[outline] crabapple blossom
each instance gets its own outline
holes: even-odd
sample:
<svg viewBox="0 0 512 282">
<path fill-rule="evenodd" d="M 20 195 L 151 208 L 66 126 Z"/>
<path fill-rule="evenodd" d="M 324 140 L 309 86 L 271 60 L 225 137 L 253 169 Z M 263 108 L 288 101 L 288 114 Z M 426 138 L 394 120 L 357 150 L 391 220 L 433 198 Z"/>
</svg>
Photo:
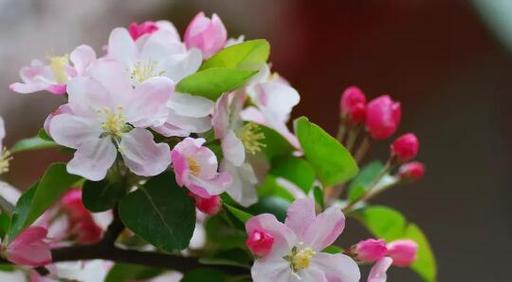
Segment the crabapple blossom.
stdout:
<svg viewBox="0 0 512 282">
<path fill-rule="evenodd" d="M 21 82 L 14 83 L 10 85 L 10 89 L 18 93 L 24 94 L 37 92 L 42 90 L 46 90 L 56 95 L 62 95 L 66 93 L 66 87 L 67 83 L 71 78 L 85 74 L 89 65 L 96 60 L 96 53 L 92 48 L 86 45 L 80 45 L 72 51 L 70 55 L 51 57 L 48 64 L 44 64 L 41 60 L 33 60 L 29 66 L 23 67 L 20 71 Z"/>
<path fill-rule="evenodd" d="M 39 226 L 30 226 L 23 231 L 5 248 L 5 256 L 10 261 L 17 264 L 31 266 L 40 266 L 45 265 L 51 262 L 52 258 L 49 245 L 45 241 L 47 233 L 47 229 Z"/>
<path fill-rule="evenodd" d="M 346 89 L 343 93 L 340 100 L 340 109 L 343 117 L 347 117 L 350 122 L 357 124 L 364 122 L 366 115 L 366 97 L 360 88 L 355 86 L 351 86 Z"/>
<path fill-rule="evenodd" d="M 172 27 L 167 28 L 161 28 L 148 36 L 143 36 L 134 40 L 127 29 L 123 28 L 116 28 L 111 32 L 108 43 L 108 50 L 107 57 L 115 59 L 123 63 L 130 74 L 131 80 L 134 85 L 138 85 L 151 78 L 161 76 L 168 77 L 176 83 L 186 76 L 196 72 L 201 64 L 202 60 L 201 52 L 196 49 L 187 50 L 183 43 L 180 41 Z"/>
<path fill-rule="evenodd" d="M 418 181 L 419 180 L 424 176 L 425 172 L 425 167 L 423 163 L 419 162 L 411 162 L 409 163 L 404 164 L 399 168 L 399 172 L 400 178 L 414 181 Z"/>
<path fill-rule="evenodd" d="M 50 134 L 56 143 L 70 148 L 77 149 L 72 160 L 67 165 L 68 172 L 95 181 L 103 180 L 108 170 L 114 164 L 118 151 L 123 159 L 125 164 L 133 173 L 143 176 L 151 176 L 158 175 L 167 168 L 170 163 L 170 149 L 168 145 L 163 143 L 155 143 L 151 132 L 144 128 L 160 125 L 164 122 L 167 114 L 165 104 L 173 89 L 172 81 L 164 77 L 151 78 L 134 88 L 131 84 L 129 75 L 125 68 L 118 62 L 107 59 L 97 60 L 89 69 L 90 77 L 80 77 L 72 79 L 68 84 L 69 100 L 68 104 L 70 112 L 56 115 L 52 117 L 49 125 Z"/>
<path fill-rule="evenodd" d="M 129 25 L 128 29 L 130 36 L 134 39 L 132 40 L 136 40 L 140 37 L 145 34 L 151 34 L 157 31 L 158 31 L 158 26 L 155 22 L 151 21 L 146 21 L 142 23 L 133 22 Z"/>
<path fill-rule="evenodd" d="M 209 197 L 204 198 L 199 196 L 192 193 L 190 193 L 193 198 L 194 198 L 195 204 L 197 209 L 202 212 L 209 215 L 213 215 L 217 214 L 220 210 L 222 206 L 222 202 L 221 197 L 217 195 Z"/>
<path fill-rule="evenodd" d="M 205 16 L 204 12 L 200 12 L 192 19 L 187 28 L 184 35 L 184 41 L 188 49 L 189 48 L 196 48 L 202 51 L 203 57 L 208 58 L 224 47 L 227 40 L 227 31 L 221 19 L 215 14 L 212 15 L 211 19 Z"/>
<path fill-rule="evenodd" d="M 225 171 L 218 172 L 218 163 L 215 154 L 208 148 L 202 145 L 207 141 L 202 138 L 195 139 L 188 137 L 176 145 L 171 152 L 173 166 L 176 178 L 176 181 L 179 186 L 185 186 L 194 194 L 200 197 L 206 198 L 223 193 L 231 182 L 231 176 Z"/>
<path fill-rule="evenodd" d="M 407 267 L 411 265 L 416 259 L 418 249 L 418 245 L 415 241 L 411 240 L 403 239 L 405 240 L 399 240 L 393 241 L 387 244 L 388 251 L 387 255 L 393 259 L 393 265 L 401 267 Z"/>
<path fill-rule="evenodd" d="M 377 261 L 371 269 L 368 277 L 367 282 L 386 282 L 387 278 L 387 271 L 392 264 L 393 263 L 393 259 L 389 257 L 384 257 Z"/>
<path fill-rule="evenodd" d="M 394 102 L 387 94 L 376 98 L 368 102 L 366 109 L 366 128 L 373 139 L 380 140 L 386 139 L 394 134 L 398 127 L 401 117 L 401 108 L 399 102 Z"/>
<path fill-rule="evenodd" d="M 386 244 L 384 240 L 371 239 L 367 239 L 359 242 L 354 246 L 353 251 L 357 256 L 357 260 L 364 262 L 374 262 L 381 259 L 386 255 L 387 251 Z"/>
<path fill-rule="evenodd" d="M 95 222 L 92 216 L 82 203 L 82 189 L 72 189 L 64 195 L 64 196 L 61 200 L 61 204 L 64 211 L 68 214 L 69 220 L 68 234 L 74 237 L 76 242 L 83 244 L 90 244 L 98 242 L 101 238 L 102 234 L 102 229 Z"/>
<path fill-rule="evenodd" d="M 343 254 L 331 254 L 320 252 L 325 248 L 333 243 L 343 231 L 345 222 L 344 215 L 338 207 L 330 207 L 319 215 L 315 215 L 315 205 L 313 199 L 305 198 L 294 201 L 288 209 L 286 220 L 284 224 L 280 222 L 272 214 L 262 214 L 255 216 L 245 223 L 248 236 L 254 237 L 255 232 L 264 232 L 273 237 L 272 248 L 268 253 L 256 259 L 251 270 L 252 277 L 255 282 L 270 281 L 300 281 L 304 282 L 335 281 L 354 282 L 360 280 L 360 273 L 357 264 L 349 257 Z"/>
<path fill-rule="evenodd" d="M 264 231 L 255 230 L 250 234 L 248 235 L 248 239 L 246 240 L 246 244 L 250 251 L 256 256 L 264 256 L 270 252 L 274 241 L 274 237 L 270 234 Z"/>
<path fill-rule="evenodd" d="M 418 153 L 419 147 L 419 143 L 418 139 L 415 134 L 411 133 L 407 133 L 399 137 L 392 143 L 390 148 L 391 150 L 391 154 L 397 158 L 401 162 L 405 162 L 415 158 Z"/>
</svg>

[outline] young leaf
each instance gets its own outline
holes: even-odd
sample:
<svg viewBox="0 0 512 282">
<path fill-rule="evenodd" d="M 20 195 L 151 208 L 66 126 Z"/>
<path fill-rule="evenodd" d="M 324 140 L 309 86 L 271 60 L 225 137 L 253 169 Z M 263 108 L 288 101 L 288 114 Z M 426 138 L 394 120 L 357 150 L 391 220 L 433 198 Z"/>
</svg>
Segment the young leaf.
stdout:
<svg viewBox="0 0 512 282">
<path fill-rule="evenodd" d="M 410 239 L 415 241 L 419 247 L 416 260 L 411 267 L 425 282 L 436 282 L 437 269 L 434 255 L 426 238 L 422 231 L 414 223 L 408 223 L 404 216 L 399 212 L 391 208 L 383 206 L 370 206 L 359 210 L 353 215 L 376 237 L 381 238 L 388 242 L 399 239 Z"/>
<path fill-rule="evenodd" d="M 358 172 L 358 168 L 356 163 L 349 151 L 344 148 L 336 139 L 331 136 L 318 126 L 312 123 L 306 117 L 302 117 L 295 120 L 295 132 L 303 149 L 305 157 L 315 169 L 317 176 L 324 186 L 332 186 L 343 182 L 355 176 Z"/>
<path fill-rule="evenodd" d="M 277 157 L 284 156 L 289 156 L 295 149 L 281 134 L 270 128 L 259 124 L 259 128 L 264 137 L 264 138 L 261 142 L 266 145 L 262 149 L 262 150 L 270 160 Z"/>
<path fill-rule="evenodd" d="M 252 215 L 246 212 L 239 209 L 228 204 L 225 203 L 223 204 L 230 213 L 243 223 L 244 223 L 252 217 Z"/>
<path fill-rule="evenodd" d="M 181 80 L 176 87 L 176 90 L 180 92 L 205 97 L 214 101 L 225 92 L 229 92 L 242 86 L 257 72 L 255 71 L 249 71 L 226 68 L 210 68 L 193 74 Z"/>
<path fill-rule="evenodd" d="M 13 213 L 12 224 L 8 234 L 9 234 L 9 240 L 13 240 L 25 227 L 31 224 L 50 207 L 63 196 L 64 193 L 80 180 L 79 176 L 68 174 L 66 169 L 66 165 L 62 163 L 55 163 L 50 166 L 38 183 L 34 184 L 31 188 L 22 195 L 17 204 Z"/>
<path fill-rule="evenodd" d="M 100 212 L 108 210 L 113 208 L 120 199 L 125 195 L 128 189 L 119 183 L 112 183 L 105 179 L 101 181 L 97 182 L 86 180 L 83 186 L 83 190 L 82 199 L 84 206 L 88 209 L 93 212 Z"/>
<path fill-rule="evenodd" d="M 23 139 L 14 144 L 14 145 L 10 150 L 11 153 L 20 153 L 18 152 L 37 150 L 44 149 L 57 148 L 58 146 L 55 142 L 46 140 L 42 138 L 39 136 Z"/>
<path fill-rule="evenodd" d="M 285 156 L 283 157 L 277 158 L 272 161 L 272 169 L 270 173 L 275 176 L 282 177 L 294 183 L 300 188 L 307 194 L 312 187 L 315 179 L 315 172 L 313 168 L 310 163 L 303 159 L 291 156 Z"/>
<path fill-rule="evenodd" d="M 162 273 L 162 270 L 158 268 L 134 264 L 116 263 L 110 270 L 106 278 L 105 277 L 105 282 L 123 282 L 144 280 L 152 278 L 157 276 Z"/>
<path fill-rule="evenodd" d="M 290 202 L 279 197 L 260 197 L 259 202 L 251 206 L 248 210 L 251 214 L 255 214 L 270 213 L 276 216 L 279 221 L 284 222 L 286 215 L 287 210 L 290 204 Z"/>
<path fill-rule="evenodd" d="M 270 45 L 265 39 L 257 39 L 243 42 L 223 49 L 203 63 L 201 70 L 217 67 L 222 67 L 239 69 L 244 70 L 257 70 L 261 65 L 267 61 L 270 53 Z"/>
<path fill-rule="evenodd" d="M 357 176 L 351 183 L 348 189 L 348 201 L 353 202 L 359 199 L 364 193 L 368 188 L 368 187 L 381 172 L 384 166 L 380 161 L 374 161 L 367 165 L 361 170 Z"/>
<path fill-rule="evenodd" d="M 11 220 L 10 216 L 7 213 L 3 212 L 1 213 L 0 214 L 0 238 L 4 238 L 8 231 L 10 226 Z"/>
<path fill-rule="evenodd" d="M 324 194 L 321 188 L 317 186 L 315 187 L 314 188 L 313 193 L 315 201 L 320 207 L 323 211 L 324 207 L 325 209 Z"/>
<path fill-rule="evenodd" d="M 150 179 L 141 187 L 125 196 L 120 202 L 119 209 L 120 217 L 124 224 L 136 234 L 148 242 L 160 249 L 170 252 L 176 250 L 181 250 L 187 247 L 192 236 L 195 226 L 195 206 L 191 198 L 186 194 L 185 190 L 177 186 L 174 181 L 174 177 L 169 171 Z"/>
<path fill-rule="evenodd" d="M 239 228 L 234 227 L 235 219 L 231 220 L 226 216 L 219 214 L 218 215 L 208 218 L 205 223 L 205 228 L 207 239 L 208 247 L 215 249 L 228 250 L 236 248 L 243 248 L 245 245 L 245 241 L 247 237 L 245 230 L 243 230 L 243 225 Z"/>
<path fill-rule="evenodd" d="M 268 174 L 263 182 L 260 183 L 256 188 L 257 192 L 260 197 L 265 197 L 276 196 L 291 202 L 294 200 L 294 196 L 287 190 L 279 184 L 278 185 L 277 179 L 274 175 Z"/>
</svg>

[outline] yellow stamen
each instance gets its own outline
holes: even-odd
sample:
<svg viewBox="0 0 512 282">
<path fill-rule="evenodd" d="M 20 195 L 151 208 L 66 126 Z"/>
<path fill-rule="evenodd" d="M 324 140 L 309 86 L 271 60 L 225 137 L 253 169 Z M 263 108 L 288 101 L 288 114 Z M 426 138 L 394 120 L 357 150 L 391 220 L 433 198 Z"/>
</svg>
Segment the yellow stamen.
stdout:
<svg viewBox="0 0 512 282">
<path fill-rule="evenodd" d="M 305 268 L 309 267 L 311 260 L 316 254 L 316 252 L 311 248 L 307 247 L 299 250 L 295 250 L 295 253 L 292 252 L 291 259 L 291 263 L 292 269 L 296 272 Z"/>
<path fill-rule="evenodd" d="M 256 123 L 249 122 L 239 129 L 236 134 L 237 136 L 242 142 L 247 152 L 254 154 L 262 150 L 260 149 L 266 146 L 266 144 L 262 143 L 261 140 L 265 139 L 264 133 L 260 131 L 260 127 Z"/>
<path fill-rule="evenodd" d="M 201 170 L 201 168 L 198 162 L 194 159 L 190 157 L 188 157 L 187 160 L 188 167 L 190 171 L 190 172 L 193 176 L 197 176 L 200 174 Z"/>
<path fill-rule="evenodd" d="M 66 72 L 66 68 L 69 64 L 69 59 L 68 55 L 63 55 L 65 56 L 58 56 L 52 57 L 48 60 L 50 60 L 50 68 L 55 78 L 58 83 L 64 83 L 68 80 L 68 76 Z"/>
<path fill-rule="evenodd" d="M 153 61 L 140 61 L 136 63 L 135 63 L 132 70 L 131 75 L 132 80 L 136 82 L 141 83 L 150 78 L 163 75 L 166 71 L 157 71 L 157 62 Z"/>
<path fill-rule="evenodd" d="M 2 174 L 9 171 L 9 164 L 12 159 L 12 157 L 10 153 L 7 149 L 4 148 L 4 149 L 0 151 L 0 174 Z"/>
<path fill-rule="evenodd" d="M 116 111 L 112 111 L 112 110 L 108 108 L 104 108 L 98 111 L 101 119 L 103 120 L 102 124 L 102 128 L 105 133 L 114 137 L 121 137 L 122 133 L 124 133 L 126 126 L 126 122 L 125 118 L 123 114 L 123 107 L 118 107 Z"/>
</svg>

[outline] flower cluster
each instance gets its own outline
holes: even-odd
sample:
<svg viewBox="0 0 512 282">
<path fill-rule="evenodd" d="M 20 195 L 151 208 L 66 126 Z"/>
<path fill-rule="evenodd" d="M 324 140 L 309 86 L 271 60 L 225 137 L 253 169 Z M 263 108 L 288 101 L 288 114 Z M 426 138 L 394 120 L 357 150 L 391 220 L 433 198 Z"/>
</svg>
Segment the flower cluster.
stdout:
<svg viewBox="0 0 512 282">
<path fill-rule="evenodd" d="M 229 38 L 222 20 L 214 13 L 210 18 L 201 12 L 192 19 L 182 38 L 172 23 L 167 21 L 147 21 L 113 29 L 101 55 L 87 45 L 78 46 L 68 55 L 49 58 L 47 62 L 36 60 L 20 70 L 21 82 L 10 84 L 13 91 L 24 94 L 48 91 L 63 103 L 48 115 L 38 136 L 16 144 L 9 151 L 1 145 L 6 132 L 0 118 L 0 174 L 7 172 L 13 154 L 21 151 L 59 147 L 72 154 L 67 164 L 51 164 L 42 179 L 21 195 L 9 200 L 0 186 L 0 208 L 8 223 L 3 229 L 1 255 L 11 263 L 35 267 L 47 266 L 54 277 L 97 282 L 125 267 L 100 261 L 83 264 L 75 274 L 87 270 L 102 277 L 89 278 L 61 275 L 63 261 L 95 258 L 189 271 L 187 263 L 202 264 L 202 258 L 220 259 L 227 274 L 238 274 L 252 264 L 250 273 L 253 281 L 354 282 L 361 280 L 360 264 L 373 264 L 367 282 L 385 282 L 388 267 L 412 267 L 419 256 L 429 255 L 428 243 L 414 241 L 413 235 L 422 234 L 416 225 L 404 221 L 383 228 L 396 231 L 391 238 L 378 223 L 395 210 L 373 206 L 369 203 L 376 195 L 394 186 L 423 178 L 424 164 L 414 161 L 419 151 L 419 141 L 414 133 L 403 134 L 391 144 L 387 163 L 373 162 L 364 166 L 363 160 L 372 144 L 388 139 L 398 130 L 401 117 L 401 105 L 386 95 L 368 101 L 362 90 L 354 86 L 347 88 L 341 96 L 339 132 L 336 139 L 304 117 L 295 119 L 293 131 L 288 126 L 292 110 L 300 101 L 299 94 L 288 81 L 272 71 L 268 61 L 270 47 L 267 41 Z M 357 217 L 378 239 L 364 240 L 344 250 L 335 246 L 336 240 L 344 230 L 346 217 Z M 157 271 L 150 281 L 179 281 Z M 175 266 L 158 260 L 176 261 L 178 254 L 188 258 Z M 84 254 L 69 254 L 72 250 L 83 251 L 86 247 L 95 250 Z M 130 280 L 141 280 L 134 271 Z"/>
</svg>

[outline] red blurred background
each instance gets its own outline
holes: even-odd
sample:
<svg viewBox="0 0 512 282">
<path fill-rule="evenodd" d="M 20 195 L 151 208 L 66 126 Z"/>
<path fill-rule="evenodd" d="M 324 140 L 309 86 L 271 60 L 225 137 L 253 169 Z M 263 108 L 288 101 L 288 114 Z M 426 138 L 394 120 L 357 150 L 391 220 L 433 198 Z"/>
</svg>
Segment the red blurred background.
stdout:
<svg viewBox="0 0 512 282">
<path fill-rule="evenodd" d="M 198 11 L 215 12 L 223 19 L 232 37 L 244 34 L 249 38 L 267 38 L 272 46 L 273 68 L 288 79 L 301 93 L 301 103 L 295 110 L 295 116 L 305 115 L 334 134 L 337 123 L 339 94 L 348 85 L 359 85 L 370 98 L 387 93 L 402 102 L 403 118 L 400 132 L 414 131 L 422 142 L 419 159 L 427 164 L 427 176 L 421 183 L 392 190 L 376 201 L 400 209 L 425 230 L 437 255 L 440 281 L 510 281 L 508 270 L 512 243 L 510 168 L 511 134 L 508 130 L 511 118 L 512 60 L 511 54 L 481 18 L 481 12 L 468 0 L 403 0 L 389 1 L 375 0 L 317 1 L 269 0 L 211 1 L 203 0 L 181 1 L 129 1 L 0 0 L 0 50 L 1 70 L 0 85 L 4 91 L 0 98 L 0 114 L 7 120 L 8 145 L 20 138 L 35 134 L 49 111 L 62 102 L 60 98 L 47 95 L 22 96 L 9 92 L 7 85 L 17 80 L 17 70 L 33 58 L 68 52 L 77 44 L 88 43 L 100 50 L 112 28 L 147 19 L 171 19 L 181 31 Z M 45 164 L 60 157 L 47 152 L 18 155 L 7 178 L 18 187 L 26 187 L 42 173 Z M 346 246 L 368 235 L 356 222 L 349 222 L 340 243 Z M 408 270 L 392 269 L 389 281 L 420 281 Z M 371 152 L 372 157 L 386 159 L 388 144 L 382 143 Z"/>
</svg>

